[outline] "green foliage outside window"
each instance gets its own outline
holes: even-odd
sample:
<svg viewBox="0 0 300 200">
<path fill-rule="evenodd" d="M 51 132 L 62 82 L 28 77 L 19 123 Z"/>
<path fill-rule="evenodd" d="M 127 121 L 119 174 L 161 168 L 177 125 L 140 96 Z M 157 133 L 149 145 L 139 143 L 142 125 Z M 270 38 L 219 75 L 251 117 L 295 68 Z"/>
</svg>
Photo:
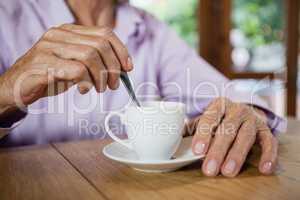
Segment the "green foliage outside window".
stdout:
<svg viewBox="0 0 300 200">
<path fill-rule="evenodd" d="M 151 0 L 153 1 L 145 0 L 131 0 L 131 3 L 148 11 L 157 17 L 161 20 L 169 24 L 172 28 L 176 30 L 178 34 L 182 36 L 191 46 L 196 47 L 198 42 L 197 25 L 197 21 L 196 12 L 198 0 Z"/>
<path fill-rule="evenodd" d="M 283 0 L 233 0 L 233 27 L 241 30 L 248 40 L 247 47 L 251 49 L 257 46 L 266 45 L 272 43 L 281 42 L 283 35 L 283 25 L 284 17 L 283 15 L 284 11 L 283 4 Z"/>
<path fill-rule="evenodd" d="M 247 48 L 252 49 L 258 46 L 282 41 L 283 19 L 283 0 L 233 0 L 233 8 L 232 13 L 233 28 L 239 29 L 247 37 Z M 179 33 L 191 46 L 196 47 L 198 42 L 197 25 L 197 20 L 196 11 L 199 0 L 131 0 L 131 3 L 148 11 L 160 19 L 167 23 Z"/>
</svg>

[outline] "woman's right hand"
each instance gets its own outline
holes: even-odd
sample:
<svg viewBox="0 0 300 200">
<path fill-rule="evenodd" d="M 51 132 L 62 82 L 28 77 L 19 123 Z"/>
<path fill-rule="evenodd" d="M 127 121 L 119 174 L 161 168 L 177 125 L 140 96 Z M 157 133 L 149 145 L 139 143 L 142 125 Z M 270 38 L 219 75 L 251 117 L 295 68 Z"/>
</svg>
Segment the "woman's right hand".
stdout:
<svg viewBox="0 0 300 200">
<path fill-rule="evenodd" d="M 78 88 L 81 94 L 87 93 L 94 85 L 97 92 L 104 92 L 108 86 L 111 89 L 117 89 L 119 85 L 120 70 L 128 71 L 132 70 L 133 65 L 127 49 L 113 32 L 109 28 L 89 27 L 76 25 L 66 24 L 56 28 L 52 28 L 44 34 L 40 40 L 22 57 L 7 71 L 0 77 L 0 114 L 2 109 L 12 107 L 17 107 L 17 105 L 28 105 L 43 97 L 55 95 L 64 92 L 74 84 L 78 84 Z M 54 92 L 49 90 L 50 85 L 56 86 Z"/>
</svg>

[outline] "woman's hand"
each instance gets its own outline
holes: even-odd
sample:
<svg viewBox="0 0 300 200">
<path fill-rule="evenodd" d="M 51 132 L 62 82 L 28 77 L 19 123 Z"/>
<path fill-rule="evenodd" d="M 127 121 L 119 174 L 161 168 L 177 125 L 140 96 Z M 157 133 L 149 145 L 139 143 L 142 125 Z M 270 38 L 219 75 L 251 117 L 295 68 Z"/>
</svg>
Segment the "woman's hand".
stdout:
<svg viewBox="0 0 300 200">
<path fill-rule="evenodd" d="M 120 70 L 128 71 L 132 69 L 133 65 L 126 47 L 122 43 L 117 36 L 113 33 L 111 29 L 105 28 L 81 26 L 77 25 L 66 24 L 59 27 L 48 30 L 37 43 L 6 72 L 0 78 L 0 113 L 11 108 L 16 106 L 18 103 L 25 106 L 43 97 L 59 94 L 65 91 L 74 84 L 78 84 L 78 88 L 81 94 L 87 93 L 94 85 L 97 92 L 104 92 L 108 86 L 111 89 L 116 89 L 119 85 L 119 80 Z M 49 85 L 54 86 L 54 90 L 49 91 Z"/>
<path fill-rule="evenodd" d="M 257 139 L 258 140 L 262 149 L 262 153 L 259 164 L 259 171 L 264 174 L 271 174 L 274 170 L 276 166 L 278 144 L 277 140 L 272 134 L 267 124 L 265 113 L 258 109 L 244 104 L 234 103 L 227 99 L 223 98 L 218 98 L 211 103 L 203 114 L 191 122 L 187 127 L 190 133 L 194 133 L 192 145 L 193 152 L 198 155 L 206 155 L 202 168 L 203 173 L 208 176 L 215 176 L 221 173 L 225 176 L 230 177 L 236 176 L 240 171 L 246 159 L 248 154 Z"/>
</svg>

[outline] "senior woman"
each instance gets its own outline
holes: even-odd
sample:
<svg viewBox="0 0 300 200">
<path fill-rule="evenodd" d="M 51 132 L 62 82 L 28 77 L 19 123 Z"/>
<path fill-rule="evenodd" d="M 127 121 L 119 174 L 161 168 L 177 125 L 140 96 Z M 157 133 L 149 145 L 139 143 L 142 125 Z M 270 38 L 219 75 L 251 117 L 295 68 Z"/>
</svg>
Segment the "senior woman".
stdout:
<svg viewBox="0 0 300 200">
<path fill-rule="evenodd" d="M 231 178 L 238 174 L 253 144 L 258 140 L 263 150 L 258 168 L 262 174 L 271 174 L 276 166 L 278 144 L 273 132 L 278 131 L 281 123 L 260 99 L 249 94 L 243 94 L 236 91 L 233 84 L 221 74 L 215 70 L 182 41 L 177 35 L 164 24 L 145 12 L 131 6 L 127 3 L 110 0 L 27 0 L 0 1 L 0 134 L 2 138 L 0 142 L 2 146 L 32 144 L 88 138 L 102 138 L 106 136 L 102 128 L 103 120 L 107 112 L 122 109 L 129 101 L 125 88 L 119 85 L 120 70 L 129 71 L 139 97 L 144 100 L 156 98 L 174 101 L 181 101 L 187 104 L 187 114 L 190 119 L 184 133 L 194 135 L 192 147 L 195 154 L 207 154 L 201 170 L 208 176 L 215 176 L 220 173 Z"/>
</svg>

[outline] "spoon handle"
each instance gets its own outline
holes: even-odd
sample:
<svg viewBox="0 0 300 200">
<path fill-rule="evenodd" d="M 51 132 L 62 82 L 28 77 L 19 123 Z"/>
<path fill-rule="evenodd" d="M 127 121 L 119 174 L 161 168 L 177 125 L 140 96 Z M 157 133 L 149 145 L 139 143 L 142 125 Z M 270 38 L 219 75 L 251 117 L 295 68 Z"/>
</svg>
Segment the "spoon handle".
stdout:
<svg viewBox="0 0 300 200">
<path fill-rule="evenodd" d="M 138 100 L 137 99 L 134 91 L 129 78 L 127 72 L 123 71 L 121 71 L 120 77 L 125 87 L 126 88 L 129 95 L 138 107 L 142 107 L 141 106 Z"/>
</svg>

